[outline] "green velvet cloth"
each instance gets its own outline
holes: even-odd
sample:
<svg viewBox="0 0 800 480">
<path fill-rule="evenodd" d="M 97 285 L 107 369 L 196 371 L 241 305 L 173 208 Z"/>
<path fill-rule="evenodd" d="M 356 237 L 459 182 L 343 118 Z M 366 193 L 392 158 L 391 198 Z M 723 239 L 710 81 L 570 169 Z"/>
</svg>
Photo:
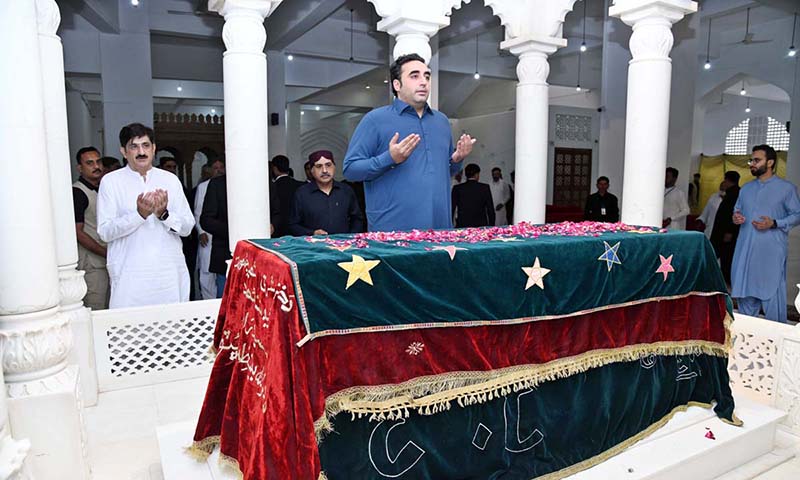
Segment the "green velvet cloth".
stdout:
<svg viewBox="0 0 800 480">
<path fill-rule="evenodd" d="M 707 355 L 651 356 L 637 361 L 611 364 L 482 403 L 462 408 L 454 404 L 451 409 L 428 417 L 413 413 L 403 420 L 369 421 L 367 417 L 352 419 L 349 413 L 338 414 L 333 421 L 334 432 L 327 435 L 319 446 L 322 468 L 329 480 L 372 479 L 528 479 L 552 473 L 583 462 L 624 443 L 650 427 L 654 428 L 676 408 L 695 402 L 706 404 L 716 403 L 715 411 L 721 418 L 733 421 L 733 401 L 728 383 L 725 358 Z M 585 463 L 579 469 L 591 467 Z M 598 464 L 603 458 L 594 458 Z"/>
<path fill-rule="evenodd" d="M 275 252 L 297 266 L 293 270 L 302 316 L 309 333 L 376 327 L 418 326 L 433 322 L 495 321 L 568 314 L 594 308 L 654 298 L 684 295 L 691 292 L 726 293 L 726 287 L 710 244 L 702 233 L 677 231 L 665 233 L 607 233 L 597 236 L 547 236 L 510 242 L 495 241 L 454 244 L 460 248 L 452 261 L 447 252 L 432 248 L 447 245 L 422 242 L 402 244 L 369 241 L 369 248 L 351 248 L 342 252 L 323 243 L 288 237 L 253 241 L 256 245 Z M 381 262 L 369 272 L 373 286 L 359 279 L 346 290 L 348 273 L 337 264 L 352 261 L 353 255 Z M 541 267 L 551 270 L 542 278 L 544 290 L 535 285 L 526 289 L 528 278 L 522 267 L 532 267 L 537 257 Z M 605 241 L 611 246 L 619 244 L 617 254 L 620 262 L 609 269 L 606 261 L 598 260 L 606 251 Z M 671 264 L 674 270 L 666 279 L 656 271 L 661 264 L 659 255 L 672 256 Z M 334 239 L 353 238 L 347 235 L 336 235 Z"/>
</svg>

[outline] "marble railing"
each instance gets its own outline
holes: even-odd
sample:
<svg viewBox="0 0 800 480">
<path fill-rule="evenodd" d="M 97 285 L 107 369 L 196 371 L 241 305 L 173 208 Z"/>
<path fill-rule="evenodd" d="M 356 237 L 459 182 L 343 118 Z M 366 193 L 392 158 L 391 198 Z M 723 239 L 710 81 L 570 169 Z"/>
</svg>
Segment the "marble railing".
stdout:
<svg viewBox="0 0 800 480">
<path fill-rule="evenodd" d="M 748 316 L 736 313 L 732 328 L 733 347 L 729 359 L 729 370 L 732 388 L 736 396 L 743 396 L 787 412 L 788 416 L 783 424 L 793 435 L 800 436 L 800 325 L 794 326 Z M 800 295 L 796 303 L 800 304 Z"/>
</svg>

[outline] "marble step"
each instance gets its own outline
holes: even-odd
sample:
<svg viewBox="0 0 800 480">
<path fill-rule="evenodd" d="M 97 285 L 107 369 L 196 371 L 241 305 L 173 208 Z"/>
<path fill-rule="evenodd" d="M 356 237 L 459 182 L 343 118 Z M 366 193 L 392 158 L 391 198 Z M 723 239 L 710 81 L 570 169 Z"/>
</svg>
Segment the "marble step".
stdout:
<svg viewBox="0 0 800 480">
<path fill-rule="evenodd" d="M 737 399 L 736 414 L 745 422 L 743 427 L 735 427 L 724 423 L 717 418 L 711 410 L 693 407 L 676 415 L 665 426 L 622 453 L 596 466 L 569 477 L 573 480 L 643 479 L 658 480 L 690 479 L 695 480 L 743 480 L 750 479 L 794 457 L 793 449 L 775 449 L 776 426 L 787 414 L 778 410 L 744 399 Z M 233 480 L 238 478 L 235 472 L 218 464 L 218 451 L 211 455 L 206 462 L 198 462 L 184 453 L 184 447 L 189 444 L 194 430 L 194 422 L 182 422 L 159 427 L 157 431 L 164 480 Z M 712 440 L 705 437 L 709 428 L 717 439 Z"/>
</svg>

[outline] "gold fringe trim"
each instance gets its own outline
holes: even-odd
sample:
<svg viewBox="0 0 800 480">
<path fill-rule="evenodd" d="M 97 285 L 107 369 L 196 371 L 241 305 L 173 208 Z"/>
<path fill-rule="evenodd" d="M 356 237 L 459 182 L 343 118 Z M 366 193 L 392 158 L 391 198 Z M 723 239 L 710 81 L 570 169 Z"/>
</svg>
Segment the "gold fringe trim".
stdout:
<svg viewBox="0 0 800 480">
<path fill-rule="evenodd" d="M 700 340 L 631 345 L 614 349 L 599 349 L 541 364 L 530 364 L 489 371 L 465 371 L 420 377 L 398 384 L 350 387 L 326 398 L 324 414 L 314 422 L 317 443 L 321 442 L 326 434 L 334 430 L 330 420 L 341 412 L 350 412 L 352 419 L 368 416 L 370 420 L 394 420 L 408 417 L 413 409 L 420 415 L 431 415 L 450 409 L 454 400 L 461 407 L 487 402 L 526 389 L 533 388 L 542 383 L 567 377 L 613 363 L 633 361 L 649 355 L 674 355 L 707 354 L 726 358 L 730 349 L 726 336 L 726 345 Z"/>
<path fill-rule="evenodd" d="M 536 480 L 555 480 L 567 477 L 597 465 L 621 453 L 632 446 L 661 428 L 678 413 L 686 411 L 690 407 L 695 406 L 705 408 L 712 408 L 711 404 L 699 402 L 688 402 L 687 404 L 678 406 L 661 419 L 642 431 L 626 440 L 595 456 L 555 472 L 550 473 L 536 478 Z"/>
<path fill-rule="evenodd" d="M 206 461 L 208 457 L 214 450 L 220 442 L 220 436 L 214 436 L 208 437 L 198 441 L 194 441 L 190 446 L 184 448 L 184 452 L 196 460 L 200 462 Z"/>
<path fill-rule="evenodd" d="M 184 448 L 184 452 L 199 462 L 203 462 L 207 461 L 210 455 L 220 443 L 220 435 L 205 438 L 199 441 L 195 441 L 188 447 Z M 238 462 L 235 458 L 226 455 L 220 451 L 218 463 L 223 467 L 231 470 L 235 475 L 238 480 L 243 480 L 243 475 Z"/>
</svg>

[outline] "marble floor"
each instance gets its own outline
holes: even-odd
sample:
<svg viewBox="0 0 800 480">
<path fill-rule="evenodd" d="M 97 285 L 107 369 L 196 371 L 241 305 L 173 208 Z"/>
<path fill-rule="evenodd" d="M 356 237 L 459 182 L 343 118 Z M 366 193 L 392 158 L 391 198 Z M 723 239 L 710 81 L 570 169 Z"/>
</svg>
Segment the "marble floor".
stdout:
<svg viewBox="0 0 800 480">
<path fill-rule="evenodd" d="M 163 480 L 161 462 L 155 428 L 163 425 L 196 419 L 199 414 L 205 392 L 207 378 L 193 379 L 110 392 L 100 394 L 97 406 L 85 408 L 84 415 L 88 440 L 89 457 L 93 480 Z M 187 437 L 187 445 L 192 441 Z"/>
<path fill-rule="evenodd" d="M 194 379 L 104 393 L 100 394 L 98 404 L 84 410 L 88 439 L 89 456 L 94 480 L 164 480 L 156 432 L 156 427 L 181 422 L 192 421 L 198 417 L 205 391 L 206 378 Z M 800 458 L 794 458 L 754 478 L 758 480 L 787 480 L 800 478 Z M 717 480 L 740 480 L 751 477 L 739 475 L 735 471 Z"/>
</svg>

